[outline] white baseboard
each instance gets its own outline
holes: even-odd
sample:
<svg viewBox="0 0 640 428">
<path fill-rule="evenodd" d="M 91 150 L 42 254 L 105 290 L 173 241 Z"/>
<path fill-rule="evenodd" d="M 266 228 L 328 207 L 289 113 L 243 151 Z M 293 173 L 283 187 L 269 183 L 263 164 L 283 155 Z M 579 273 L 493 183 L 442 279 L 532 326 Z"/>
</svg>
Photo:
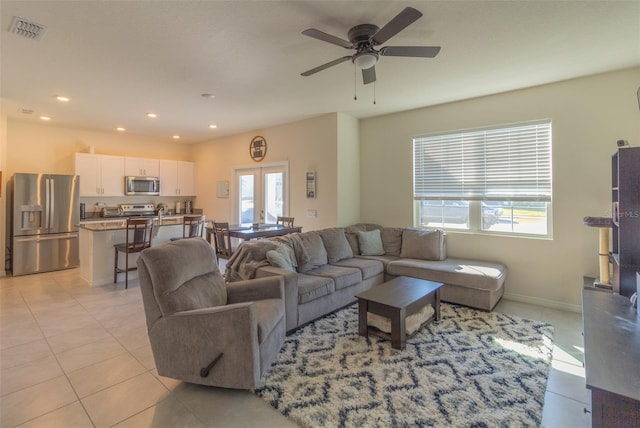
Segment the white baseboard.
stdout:
<svg viewBox="0 0 640 428">
<path fill-rule="evenodd" d="M 582 309 L 581 305 L 576 305 L 570 304 L 544 299 L 524 295 L 508 293 L 504 293 L 503 298 L 507 300 L 532 304 L 540 306 L 547 307 L 555 309 L 564 310 L 577 313 L 582 313 Z"/>
</svg>

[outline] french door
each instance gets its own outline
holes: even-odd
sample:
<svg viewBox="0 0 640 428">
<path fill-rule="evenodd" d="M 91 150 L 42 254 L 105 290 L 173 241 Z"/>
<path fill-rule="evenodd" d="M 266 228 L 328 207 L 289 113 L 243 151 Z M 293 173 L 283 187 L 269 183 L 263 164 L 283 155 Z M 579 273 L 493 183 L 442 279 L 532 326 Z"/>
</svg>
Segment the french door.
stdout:
<svg viewBox="0 0 640 428">
<path fill-rule="evenodd" d="M 278 216 L 285 216 L 288 211 L 288 164 L 276 164 L 258 168 L 248 168 L 235 170 L 235 208 L 234 216 L 238 223 L 275 223 Z"/>
</svg>

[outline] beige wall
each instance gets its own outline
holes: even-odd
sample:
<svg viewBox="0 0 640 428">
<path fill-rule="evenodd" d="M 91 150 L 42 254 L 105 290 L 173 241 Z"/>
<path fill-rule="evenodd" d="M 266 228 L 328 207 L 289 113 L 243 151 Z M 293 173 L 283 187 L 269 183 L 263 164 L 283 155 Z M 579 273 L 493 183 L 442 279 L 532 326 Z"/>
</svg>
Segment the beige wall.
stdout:
<svg viewBox="0 0 640 428">
<path fill-rule="evenodd" d="M 125 133 L 100 132 L 65 128 L 25 121 L 8 120 L 7 126 L 8 141 L 7 150 L 7 168 L 10 175 L 16 172 L 33 173 L 47 173 L 70 174 L 74 173 L 74 152 L 88 152 L 92 145 L 96 154 L 101 154 L 164 159 L 191 160 L 191 147 L 170 141 Z"/>
<path fill-rule="evenodd" d="M 338 186 L 337 191 L 338 217 L 336 225 L 341 226 L 345 226 L 359 222 L 360 217 L 360 153 L 359 120 L 345 114 L 338 114 L 337 163 L 337 182 Z"/>
<path fill-rule="evenodd" d="M 233 178 L 233 168 L 260 167 L 279 162 L 288 162 L 290 178 L 290 197 L 289 214 L 296 218 L 295 223 L 307 230 L 318 229 L 335 226 L 338 220 L 337 189 L 337 114 L 331 114 L 311 119 L 269 128 L 195 145 L 193 149 L 193 159 L 197 164 L 198 202 L 209 219 L 234 222 L 232 215 L 233 194 L 237 191 Z M 267 140 L 268 148 L 266 158 L 258 164 L 249 158 L 249 144 L 252 138 L 258 135 L 263 136 Z M 307 171 L 315 171 L 317 175 L 317 199 L 307 199 L 305 191 Z M 216 197 L 216 181 L 230 181 L 230 197 L 226 199 Z M 318 218 L 307 218 L 307 210 L 317 210 Z"/>
<path fill-rule="evenodd" d="M 551 118 L 553 130 L 553 239 L 549 240 L 468 234 L 451 232 L 448 236 L 448 253 L 453 256 L 503 261 L 509 268 L 506 290 L 507 297 L 571 309 L 580 308 L 583 275 L 597 276 L 597 229 L 582 226 L 583 216 L 610 216 L 610 159 L 616 148 L 616 139 L 627 139 L 633 146 L 640 146 L 640 115 L 636 94 L 640 80 L 640 68 L 626 70 L 454 103 L 368 119 L 361 121 L 361 220 L 392 226 L 413 225 L 412 180 L 412 138 L 417 135 Z"/>
</svg>

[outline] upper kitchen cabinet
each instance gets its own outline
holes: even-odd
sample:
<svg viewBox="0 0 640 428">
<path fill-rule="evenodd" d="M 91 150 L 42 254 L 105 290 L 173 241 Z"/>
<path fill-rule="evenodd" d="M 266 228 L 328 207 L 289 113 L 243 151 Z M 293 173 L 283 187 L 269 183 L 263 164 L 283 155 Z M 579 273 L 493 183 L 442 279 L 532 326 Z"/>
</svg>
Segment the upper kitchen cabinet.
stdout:
<svg viewBox="0 0 640 428">
<path fill-rule="evenodd" d="M 125 160 L 125 176 L 136 176 L 159 177 L 160 173 L 159 168 L 159 159 L 136 158 L 127 157 Z"/>
<path fill-rule="evenodd" d="M 195 196 L 196 192 L 195 177 L 195 163 L 182 161 L 164 160 L 160 160 L 160 196 Z"/>
<path fill-rule="evenodd" d="M 125 162 L 123 157 L 80 153 L 75 153 L 75 174 L 80 176 L 80 196 L 124 196 L 124 180 Z"/>
</svg>

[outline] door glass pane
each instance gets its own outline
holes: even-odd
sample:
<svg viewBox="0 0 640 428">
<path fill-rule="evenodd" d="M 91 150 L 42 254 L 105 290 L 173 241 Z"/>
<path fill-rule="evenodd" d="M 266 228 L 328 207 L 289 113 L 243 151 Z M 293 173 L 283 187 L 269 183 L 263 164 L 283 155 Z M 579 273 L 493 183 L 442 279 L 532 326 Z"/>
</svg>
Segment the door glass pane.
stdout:
<svg viewBox="0 0 640 428">
<path fill-rule="evenodd" d="M 239 194 L 239 205 L 238 210 L 240 223 L 250 223 L 254 222 L 254 204 L 255 200 L 254 187 L 254 174 L 248 175 L 240 175 L 238 184 Z"/>
<path fill-rule="evenodd" d="M 276 172 L 274 173 L 265 173 L 264 176 L 265 216 L 263 221 L 266 223 L 275 223 L 278 216 L 283 216 L 283 172 Z"/>
</svg>

